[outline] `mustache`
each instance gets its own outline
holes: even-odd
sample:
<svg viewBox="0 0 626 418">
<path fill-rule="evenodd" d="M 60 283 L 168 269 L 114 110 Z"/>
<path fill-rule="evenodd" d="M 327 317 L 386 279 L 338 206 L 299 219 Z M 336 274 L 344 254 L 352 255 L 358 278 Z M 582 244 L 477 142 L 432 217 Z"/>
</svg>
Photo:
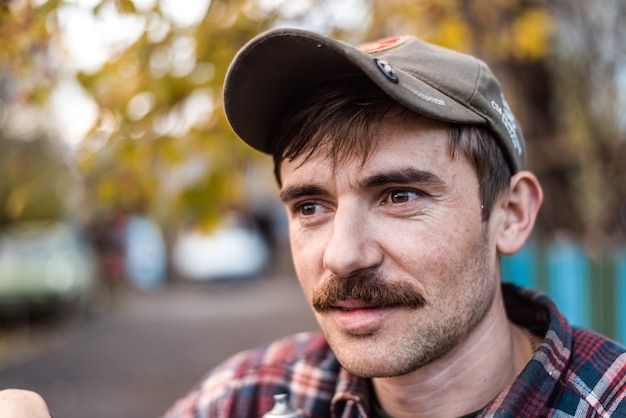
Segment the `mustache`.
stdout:
<svg viewBox="0 0 626 418">
<path fill-rule="evenodd" d="M 339 302 L 348 300 L 378 307 L 402 307 L 412 309 L 420 308 L 426 304 L 425 298 L 407 282 L 387 282 L 375 271 L 363 271 L 345 277 L 334 275 L 313 291 L 312 298 L 312 306 L 318 312 L 326 312 L 336 307 Z"/>
</svg>

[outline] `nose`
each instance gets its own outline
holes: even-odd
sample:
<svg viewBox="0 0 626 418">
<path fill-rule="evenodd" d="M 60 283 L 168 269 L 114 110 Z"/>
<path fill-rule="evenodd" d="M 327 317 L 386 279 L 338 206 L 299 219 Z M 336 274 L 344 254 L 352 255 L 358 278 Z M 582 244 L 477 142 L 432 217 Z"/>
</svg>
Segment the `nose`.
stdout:
<svg viewBox="0 0 626 418">
<path fill-rule="evenodd" d="M 356 272 L 376 267 L 382 262 L 383 256 L 382 251 L 376 239 L 375 229 L 370 221 L 368 221 L 366 213 L 348 208 L 337 208 L 333 218 L 332 232 L 324 250 L 323 261 L 324 267 L 333 274 L 340 276 L 346 276 Z"/>
</svg>

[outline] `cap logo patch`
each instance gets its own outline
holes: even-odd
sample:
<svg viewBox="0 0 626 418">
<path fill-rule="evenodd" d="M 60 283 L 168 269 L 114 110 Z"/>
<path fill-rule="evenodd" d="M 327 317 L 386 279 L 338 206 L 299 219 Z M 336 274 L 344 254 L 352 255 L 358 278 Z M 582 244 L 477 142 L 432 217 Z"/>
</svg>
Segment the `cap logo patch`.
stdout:
<svg viewBox="0 0 626 418">
<path fill-rule="evenodd" d="M 520 155 L 522 155 L 522 148 L 520 144 L 519 138 L 517 134 L 517 123 L 515 118 L 508 104 L 503 95 L 501 95 L 502 105 L 501 107 L 496 101 L 491 101 L 491 105 L 496 112 L 501 116 L 501 120 L 507 131 L 510 139 L 514 148 L 518 153 Z"/>
<path fill-rule="evenodd" d="M 409 40 L 411 36 L 400 36 L 398 37 L 388 38 L 377 41 L 364 44 L 357 47 L 357 49 L 366 54 L 370 54 L 390 49 L 398 46 L 403 44 Z"/>
</svg>

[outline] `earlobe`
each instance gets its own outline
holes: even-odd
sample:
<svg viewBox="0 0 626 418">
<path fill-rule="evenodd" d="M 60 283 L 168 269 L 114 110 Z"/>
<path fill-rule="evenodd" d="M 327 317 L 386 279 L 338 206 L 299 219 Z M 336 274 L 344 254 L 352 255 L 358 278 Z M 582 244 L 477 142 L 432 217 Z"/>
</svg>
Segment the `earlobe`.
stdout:
<svg viewBox="0 0 626 418">
<path fill-rule="evenodd" d="M 496 242 L 498 251 L 503 254 L 510 255 L 515 253 L 520 250 L 532 232 L 539 209 L 543 200 L 543 193 L 540 184 L 534 175 L 527 171 L 521 171 L 512 176 L 509 190 L 498 201 L 498 210 L 502 211 L 501 221 L 498 225 L 497 238 Z"/>
</svg>

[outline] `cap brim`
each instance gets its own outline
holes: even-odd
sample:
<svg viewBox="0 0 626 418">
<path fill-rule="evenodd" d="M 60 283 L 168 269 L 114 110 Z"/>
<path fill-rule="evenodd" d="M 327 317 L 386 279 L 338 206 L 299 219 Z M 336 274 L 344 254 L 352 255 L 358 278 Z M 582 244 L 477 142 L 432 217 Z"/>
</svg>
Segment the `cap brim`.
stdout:
<svg viewBox="0 0 626 418">
<path fill-rule="evenodd" d="M 263 152 L 272 153 L 273 145 L 270 137 L 271 131 L 284 113 L 297 98 L 322 80 L 346 74 L 360 73 L 366 75 L 384 91 L 400 103 L 417 112 L 439 120 L 457 123 L 485 123 L 484 118 L 413 75 L 407 74 L 396 68 L 399 83 L 392 83 L 373 63 L 374 56 L 366 54 L 349 44 L 311 32 L 297 29 L 277 29 L 259 36 L 246 45 L 236 56 L 228 72 L 224 86 L 224 106 L 227 117 L 233 129 L 246 143 Z M 422 95 L 423 100 L 415 100 L 415 94 Z"/>
</svg>

